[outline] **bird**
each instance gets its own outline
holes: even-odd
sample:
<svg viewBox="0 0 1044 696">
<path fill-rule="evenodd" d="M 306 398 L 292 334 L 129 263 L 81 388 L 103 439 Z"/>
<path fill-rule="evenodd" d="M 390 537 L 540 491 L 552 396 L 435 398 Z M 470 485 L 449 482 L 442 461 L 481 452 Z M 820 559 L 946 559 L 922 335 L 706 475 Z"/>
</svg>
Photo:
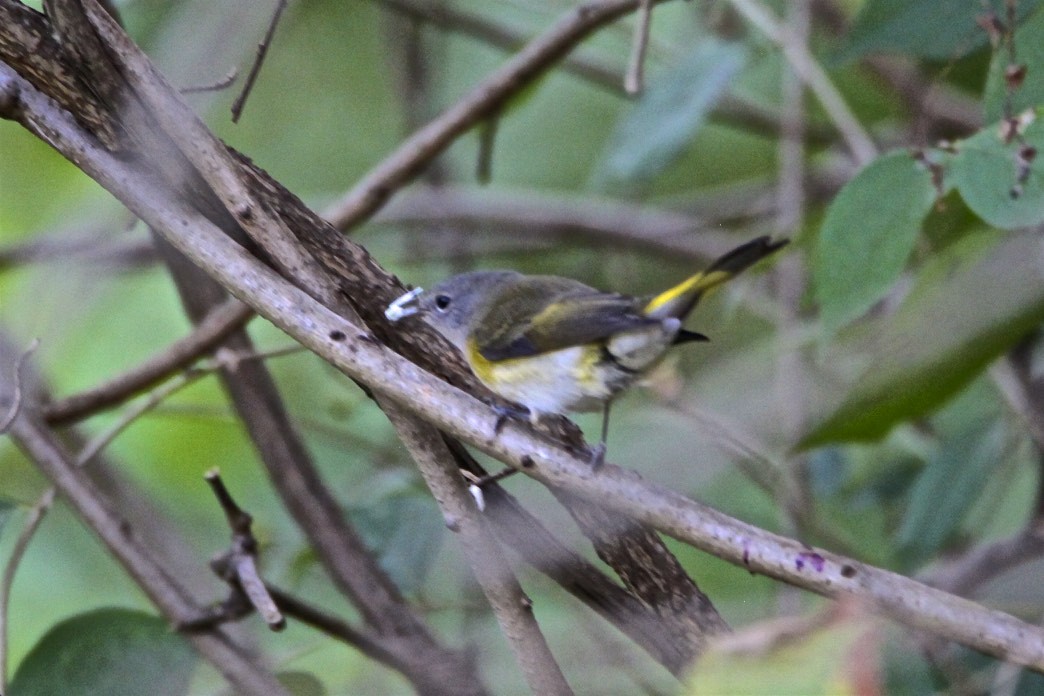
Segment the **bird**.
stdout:
<svg viewBox="0 0 1044 696">
<path fill-rule="evenodd" d="M 711 263 L 706 269 L 649 298 L 601 291 L 571 278 L 548 275 L 528 275 L 510 270 L 478 270 L 453 276 L 426 290 L 414 288 L 389 304 L 384 315 L 393 323 L 415 314 L 448 340 L 462 355 L 477 378 L 498 395 L 522 408 L 498 408 L 498 430 L 507 416 L 525 416 L 535 423 L 547 414 L 603 410 L 600 444 L 590 450 L 590 464 L 597 469 L 605 459 L 610 407 L 615 397 L 653 369 L 673 345 L 710 340 L 703 334 L 683 328 L 683 322 L 705 294 L 786 245 L 790 240 L 762 236 L 740 245 Z"/>
</svg>

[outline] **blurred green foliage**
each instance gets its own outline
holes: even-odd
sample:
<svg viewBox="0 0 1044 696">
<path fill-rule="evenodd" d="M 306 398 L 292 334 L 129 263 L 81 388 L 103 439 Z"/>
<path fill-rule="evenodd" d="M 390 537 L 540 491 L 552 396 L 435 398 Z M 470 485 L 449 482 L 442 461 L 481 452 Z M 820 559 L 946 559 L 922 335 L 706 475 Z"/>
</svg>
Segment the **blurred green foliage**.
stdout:
<svg viewBox="0 0 1044 696">
<path fill-rule="evenodd" d="M 807 149 L 803 224 L 784 232 L 795 241 L 772 272 L 753 272 L 701 306 L 693 324 L 714 341 L 688 348 L 652 379 L 652 389 L 627 395 L 614 410 L 612 459 L 737 517 L 907 574 L 1019 529 L 1034 509 L 1039 465 L 1022 423 L 986 370 L 1044 320 L 1039 234 L 1015 229 L 1044 222 L 1044 159 L 1031 161 L 1017 198 L 1017 149 L 1044 144 L 1044 122 L 1032 119 L 1044 93 L 1044 9 L 1029 0 L 1019 2 L 1018 59 L 1029 64 L 1025 85 L 1010 94 L 1003 81 L 1006 52 L 992 53 L 977 23 L 981 2 L 867 0 L 840 4 L 851 32 L 839 35 L 817 24 L 812 46 L 862 124 L 891 149 L 858 173 L 820 106 L 808 99 L 808 126 L 831 135 Z M 492 188 L 573 195 L 580 205 L 609 189 L 623 201 L 690 212 L 742 241 L 773 227 L 779 170 L 777 134 L 714 116 L 713 106 L 727 93 L 778 114 L 784 61 L 775 47 L 731 14 L 726 3 L 674 2 L 655 9 L 646 94 L 636 101 L 570 74 L 554 71 L 503 114 L 495 146 Z M 377 2 L 292 2 L 239 125 L 227 117 L 235 90 L 189 96 L 214 130 L 317 209 L 346 191 L 407 133 L 404 78 L 396 67 L 405 36 L 420 42 L 428 83 L 423 112 L 435 116 L 505 59 L 505 53 L 478 39 L 426 26 L 406 36 Z M 384 418 L 356 387 L 307 354 L 268 363 L 327 482 L 391 574 L 449 644 L 474 646 L 496 694 L 525 693 L 522 680 L 455 543 Z M 222 681 L 144 612 L 149 603 L 59 500 L 30 546 L 13 585 L 9 634 L 13 693 L 129 693 L 138 677 L 172 674 L 163 693 L 221 693 Z M 327 580 L 257 464 L 253 448 L 213 380 L 203 380 L 137 422 L 108 449 L 114 462 L 191 543 L 204 576 L 207 557 L 227 544 L 228 529 L 201 476 L 214 465 L 255 520 L 267 578 L 335 612 L 356 618 Z M 833 693 L 852 688 L 859 669 L 871 666 L 889 694 L 944 688 L 948 679 L 918 654 L 875 639 L 860 653 L 868 629 L 862 622 L 825 626 L 764 655 L 715 651 L 683 686 L 533 570 L 519 569 L 550 642 L 578 693 L 690 692 Z M 34 360 L 55 394 L 67 395 L 123 372 L 189 330 L 174 291 L 161 267 L 72 257 L 0 268 L 0 323 L 24 343 L 41 338 Z M 382 263 L 418 285 L 465 267 L 509 265 L 525 271 L 570 275 L 600 287 L 639 294 L 664 287 L 693 271 L 694 259 L 574 241 L 550 249 L 538 239 L 478 221 L 459 228 L 371 225 L 353 233 Z M 0 123 L 0 251 L 28 241 L 94 235 L 105 246 L 148 238 L 107 194 L 16 124 Z M 251 2 L 132 0 L 118 3 L 131 33 L 178 86 L 214 83 L 236 65 L 244 75 L 269 11 Z M 274 635 L 252 618 L 243 623 L 295 693 L 403 693 L 402 678 L 304 626 Z M 986 113 L 985 125 L 939 150 L 921 137 L 909 101 L 855 59 L 883 51 L 924 59 L 925 88 L 951 90 Z M 673 549 L 732 626 L 758 633 L 794 595 L 779 584 L 672 542 Z M 26 511 L 48 484 L 6 440 L 0 440 L 0 558 L 7 558 Z M 570 4 L 468 2 L 449 3 L 531 38 Z M 1005 593 L 986 585 L 984 600 L 1038 617 L 1044 594 L 1029 565 L 1009 572 Z M 507 487 L 564 539 L 589 548 L 547 491 L 519 477 Z M 578 52 L 623 74 L 632 25 L 629 19 L 596 34 Z M 479 144 L 474 132 L 460 139 L 438 161 L 447 179 L 470 183 Z M 809 492 L 797 519 L 757 481 L 797 474 Z M 143 673 L 108 671 L 101 657 L 133 649 L 163 658 Z M 1009 95 L 1015 113 L 1027 112 L 1021 138 L 1005 142 L 997 127 Z M 258 319 L 250 331 L 262 348 L 284 347 L 290 340 Z M 110 412 L 87 420 L 83 431 L 96 435 L 117 418 Z M 784 298 L 782 272 L 798 279 L 797 297 Z M 93 691 L 64 689 L 72 678 L 100 685 Z M 90 674 L 52 669 L 70 659 Z M 812 614 L 824 605 L 808 597 L 798 607 Z M 598 421 L 583 415 L 577 421 L 591 434 Z M 224 593 L 219 581 L 207 580 L 215 600 Z"/>
</svg>

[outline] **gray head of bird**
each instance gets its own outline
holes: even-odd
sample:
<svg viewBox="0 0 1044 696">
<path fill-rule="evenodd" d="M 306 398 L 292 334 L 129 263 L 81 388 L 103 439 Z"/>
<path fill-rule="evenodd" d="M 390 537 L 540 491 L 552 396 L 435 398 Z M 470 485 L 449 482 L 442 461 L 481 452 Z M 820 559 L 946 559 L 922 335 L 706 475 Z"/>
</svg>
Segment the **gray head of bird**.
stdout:
<svg viewBox="0 0 1044 696">
<path fill-rule="evenodd" d="M 465 351 L 468 337 L 475 322 L 481 320 L 496 295 L 514 279 L 522 276 L 515 271 L 496 270 L 468 272 L 448 278 L 426 291 L 421 288 L 416 288 L 404 294 L 391 303 L 385 311 L 386 318 L 393 322 L 412 315 L 418 315 L 445 337 L 460 350 Z"/>
</svg>

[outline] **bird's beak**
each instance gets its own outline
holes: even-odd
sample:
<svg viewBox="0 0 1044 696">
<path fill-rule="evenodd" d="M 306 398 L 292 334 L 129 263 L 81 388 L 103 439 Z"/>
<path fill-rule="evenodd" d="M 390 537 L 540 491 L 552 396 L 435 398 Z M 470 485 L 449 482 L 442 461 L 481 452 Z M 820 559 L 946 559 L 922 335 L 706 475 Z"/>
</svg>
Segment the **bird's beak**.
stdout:
<svg viewBox="0 0 1044 696">
<path fill-rule="evenodd" d="M 417 299 L 423 291 L 423 288 L 417 287 L 401 296 L 388 305 L 385 311 L 385 315 L 388 320 L 394 322 L 406 317 L 417 313 L 420 309 Z"/>
</svg>

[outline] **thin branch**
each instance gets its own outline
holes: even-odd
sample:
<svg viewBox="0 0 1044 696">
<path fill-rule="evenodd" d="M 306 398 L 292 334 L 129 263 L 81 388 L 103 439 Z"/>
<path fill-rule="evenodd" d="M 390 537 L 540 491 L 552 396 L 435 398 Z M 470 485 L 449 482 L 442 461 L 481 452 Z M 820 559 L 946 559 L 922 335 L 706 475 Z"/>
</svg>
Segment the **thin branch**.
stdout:
<svg viewBox="0 0 1044 696">
<path fill-rule="evenodd" d="M 0 693 L 8 693 L 7 669 L 9 616 L 8 611 L 13 581 L 25 552 L 30 542 L 53 502 L 55 494 L 55 487 L 49 487 L 29 510 L 24 527 L 16 540 L 7 560 L 0 584 Z"/>
<path fill-rule="evenodd" d="M 411 18 L 428 23 L 437 28 L 472 38 L 506 51 L 514 52 L 524 45 L 529 37 L 521 31 L 453 5 L 442 3 L 419 2 L 415 0 L 376 0 L 379 4 Z M 727 124 L 774 138 L 781 128 L 780 118 L 774 112 L 739 95 L 725 94 L 715 106 L 709 117 L 711 121 Z M 620 66 L 581 54 L 567 56 L 561 63 L 562 71 L 616 95 L 621 93 Z M 820 145 L 833 142 L 837 139 L 832 129 L 814 124 L 809 131 L 810 141 Z"/>
<path fill-rule="evenodd" d="M 124 519 L 104 502 L 105 497 L 63 449 L 52 432 L 43 425 L 32 420 L 24 412 L 12 424 L 10 434 L 15 443 L 44 473 L 87 525 L 95 532 L 108 549 L 173 625 L 200 611 L 187 593 L 171 579 L 171 575 L 138 539 Z M 237 691 L 246 694 L 287 694 L 274 676 L 262 668 L 256 656 L 250 654 L 219 629 L 189 637 L 202 656 L 219 670 Z M 0 380 L 0 392 L 9 395 L 13 385 Z"/>
<path fill-rule="evenodd" d="M 276 28 L 287 5 L 287 0 L 278 0 L 264 38 L 259 44 L 255 58 L 241 92 L 234 101 L 231 110 L 233 123 L 238 123 L 240 117 L 258 76 L 270 45 L 273 39 Z"/>
<path fill-rule="evenodd" d="M 815 95 L 834 124 L 845 140 L 856 162 L 863 166 L 876 157 L 877 147 L 852 112 L 826 73 L 813 56 L 807 44 L 794 36 L 772 13 L 767 7 L 757 0 L 729 0 L 739 13 L 767 37 L 779 46 L 794 69 Z"/>
<path fill-rule="evenodd" d="M 214 358 L 203 362 L 184 371 L 153 390 L 139 403 L 127 409 L 111 426 L 95 436 L 83 447 L 76 460 L 78 466 L 84 466 L 138 419 L 155 408 L 174 394 L 204 377 L 224 369 L 235 370 L 243 361 L 267 359 L 297 352 L 301 349 L 295 346 L 287 349 L 244 354 L 229 350 L 221 352 Z"/>
<path fill-rule="evenodd" d="M 335 297 L 336 291 L 328 283 L 314 259 L 298 245 L 292 231 L 287 228 L 283 220 L 265 207 L 243 183 L 241 166 L 225 146 L 208 129 L 140 49 L 112 19 L 97 6 L 89 2 L 85 6 L 87 19 L 100 39 L 104 41 L 111 60 L 117 62 L 120 73 L 136 96 L 143 102 L 150 116 L 157 120 L 165 135 L 170 138 L 196 172 L 200 174 L 235 221 L 250 238 L 268 251 L 273 262 L 290 277 L 306 276 L 323 297 Z"/>
<path fill-rule="evenodd" d="M 511 647 L 533 694 L 555 694 L 566 696 L 573 693 L 546 642 L 533 615 L 531 602 L 522 589 L 466 489 L 442 436 L 434 427 L 410 415 L 399 406 L 382 405 L 385 411 L 414 460 L 440 508 L 448 528 L 458 534 L 472 570 Z"/>
<path fill-rule="evenodd" d="M 231 86 L 235 82 L 238 77 L 238 68 L 233 67 L 226 75 L 226 76 L 215 82 L 207 84 L 179 88 L 179 92 L 183 95 L 220 91 L 224 90 Z"/>
<path fill-rule="evenodd" d="M 155 263 L 155 250 L 147 240 L 128 240 L 114 241 L 97 234 L 86 234 L 70 236 L 67 232 L 35 238 L 0 247 L 0 271 L 31 263 L 51 263 L 92 262 L 120 268 L 134 269 Z"/>
<path fill-rule="evenodd" d="M 1040 558 L 1044 553 L 1044 529 L 1037 523 L 1033 523 L 1012 536 L 977 546 L 952 561 L 943 563 L 921 574 L 919 578 L 922 582 L 945 591 L 968 597 L 988 581 L 1015 567 Z"/>
<path fill-rule="evenodd" d="M 627 203 L 595 196 L 561 195 L 526 190 L 480 189 L 465 186 L 446 185 L 435 187 L 412 187 L 390 202 L 374 219 L 375 224 L 404 225 L 424 225 L 437 221 L 449 223 L 481 223 L 498 230 L 525 229 L 528 240 L 536 236 L 555 240 L 579 238 L 593 244 L 612 244 L 614 248 L 635 249 L 676 258 L 680 256 L 702 261 L 719 256 L 735 246 L 736 235 L 719 231 L 720 221 L 692 216 L 684 213 Z"/>
<path fill-rule="evenodd" d="M 650 33 L 653 2 L 649 0 L 640 0 L 632 42 L 632 47 L 624 80 L 624 90 L 630 95 L 637 95 L 643 91 L 643 74 Z"/>
<path fill-rule="evenodd" d="M 372 216 L 400 188 L 410 181 L 433 159 L 440 154 L 460 135 L 502 107 L 507 99 L 541 76 L 590 33 L 636 8 L 639 0 L 590 0 L 568 12 L 549 29 L 528 44 L 437 118 L 403 141 L 396 150 L 365 175 L 351 191 L 334 205 L 329 216 L 341 229 L 350 229 Z"/>
<path fill-rule="evenodd" d="M 25 366 L 27 361 L 39 346 L 39 339 L 33 339 L 30 344 L 19 356 L 14 366 L 14 372 L 12 376 L 13 386 L 8 412 L 0 420 L 0 435 L 5 434 L 19 414 L 23 406 L 24 394 Z M 0 406 L 5 402 L 0 401 Z"/>
<path fill-rule="evenodd" d="M 161 352 L 140 365 L 105 383 L 89 390 L 56 401 L 43 407 L 43 416 L 51 425 L 64 425 L 120 404 L 183 369 L 223 343 L 231 333 L 240 329 L 255 315 L 250 307 L 234 299 L 230 299 L 209 313 L 205 319 L 197 325 L 189 335 L 173 343 Z"/>
<path fill-rule="evenodd" d="M 267 590 L 258 570 L 256 561 L 259 545 L 252 532 L 252 516 L 237 505 L 215 468 L 204 475 L 224 512 L 233 536 L 230 550 L 211 562 L 212 569 L 231 586 L 233 593 L 242 595 L 273 631 L 280 631 L 285 628 L 286 622 L 274 600 Z"/>
<path fill-rule="evenodd" d="M 87 464 L 138 419 L 155 408 L 169 397 L 208 374 L 206 370 L 189 369 L 149 392 L 146 398 L 130 407 L 120 415 L 116 422 L 90 439 L 76 457 L 76 465 L 81 467 Z"/>
</svg>

